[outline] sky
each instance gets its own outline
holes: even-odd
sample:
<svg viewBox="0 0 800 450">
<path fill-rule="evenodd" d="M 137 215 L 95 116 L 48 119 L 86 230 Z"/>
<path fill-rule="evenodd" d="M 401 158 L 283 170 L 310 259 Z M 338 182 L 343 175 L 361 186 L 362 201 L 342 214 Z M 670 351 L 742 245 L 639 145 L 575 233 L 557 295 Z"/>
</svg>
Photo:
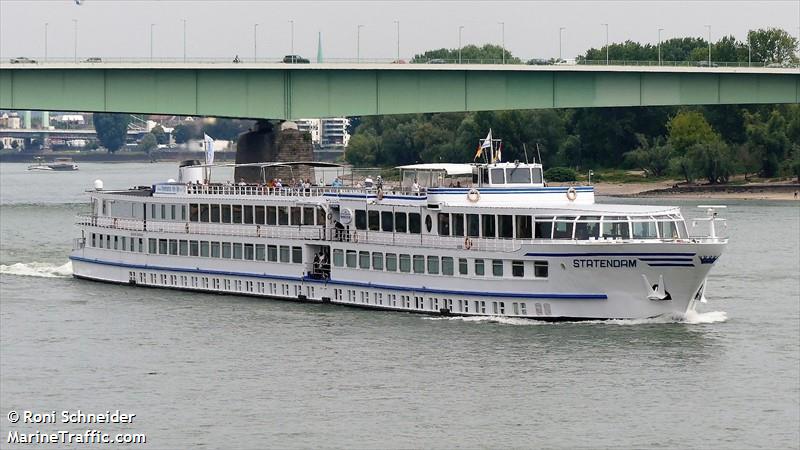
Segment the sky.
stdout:
<svg viewBox="0 0 800 450">
<path fill-rule="evenodd" d="M 559 28 L 566 27 L 562 35 L 562 51 L 565 58 L 571 58 L 591 47 L 601 47 L 605 44 L 607 22 L 610 42 L 634 41 L 657 43 L 659 28 L 663 28 L 662 39 L 687 36 L 706 37 L 710 24 L 712 41 L 729 34 L 743 41 L 749 28 L 781 27 L 797 37 L 800 32 L 800 0 L 744 1 L 639 0 L 630 1 L 346 1 L 91 0 L 28 0 L 0 0 L 0 60 L 21 56 L 42 58 L 45 52 L 45 28 L 47 32 L 47 53 L 50 58 L 73 58 L 76 19 L 78 58 L 96 57 L 150 58 L 151 34 L 154 58 L 178 59 L 183 57 L 183 19 L 186 23 L 186 52 L 188 58 L 252 58 L 255 50 L 260 58 L 278 58 L 291 52 L 291 19 L 294 23 L 294 52 L 312 59 L 316 58 L 318 33 L 322 34 L 324 58 L 355 58 L 360 24 L 360 58 L 395 58 L 397 46 L 396 20 L 400 22 L 400 57 L 405 59 L 429 49 L 458 47 L 460 26 L 463 45 L 493 43 L 500 45 L 504 28 L 506 49 L 523 58 L 548 58 L 559 56 Z M 257 22 L 256 45 L 254 50 L 254 26 Z"/>
</svg>

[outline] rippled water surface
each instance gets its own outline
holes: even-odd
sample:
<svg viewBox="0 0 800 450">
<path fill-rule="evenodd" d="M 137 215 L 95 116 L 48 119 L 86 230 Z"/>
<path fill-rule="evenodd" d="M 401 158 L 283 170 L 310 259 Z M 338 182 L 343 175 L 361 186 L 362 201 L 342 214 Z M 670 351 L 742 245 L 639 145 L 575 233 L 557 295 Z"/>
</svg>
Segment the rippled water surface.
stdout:
<svg viewBox="0 0 800 450">
<path fill-rule="evenodd" d="M 9 431 L 85 431 L 86 425 L 12 425 L 5 419 L 9 410 L 120 410 L 138 415 L 132 425 L 94 425 L 100 431 L 146 433 L 149 448 L 380 447 L 633 447 L 798 448 L 800 436 L 800 203 L 728 202 L 730 245 L 709 278 L 709 303 L 685 319 L 546 324 L 522 320 L 448 319 L 329 306 L 108 285 L 71 279 L 67 256 L 74 234 L 73 215 L 86 209 L 83 191 L 100 177 L 109 188 L 148 184 L 176 176 L 173 164 L 83 164 L 76 173 L 29 173 L 19 164 L 0 164 L 0 436 L 3 448 Z M 649 202 L 679 204 L 687 216 L 696 215 L 696 202 Z"/>
</svg>

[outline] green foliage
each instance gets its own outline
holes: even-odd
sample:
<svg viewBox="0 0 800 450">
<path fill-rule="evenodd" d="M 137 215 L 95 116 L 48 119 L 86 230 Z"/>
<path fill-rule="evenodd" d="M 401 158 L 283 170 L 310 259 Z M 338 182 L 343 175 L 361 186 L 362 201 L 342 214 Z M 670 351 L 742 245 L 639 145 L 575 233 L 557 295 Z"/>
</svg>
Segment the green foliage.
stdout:
<svg viewBox="0 0 800 450">
<path fill-rule="evenodd" d="M 680 112 L 669 121 L 667 125 L 669 132 L 668 142 L 673 148 L 677 155 L 686 155 L 688 151 L 696 145 L 705 145 L 720 139 L 700 111 L 693 111 L 685 110 Z"/>
<path fill-rule="evenodd" d="M 670 172 L 674 175 L 681 177 L 688 183 L 690 183 L 694 181 L 696 177 L 696 170 L 692 161 L 686 154 L 682 156 L 675 156 L 670 161 Z"/>
<path fill-rule="evenodd" d="M 641 145 L 634 150 L 624 154 L 625 160 L 630 164 L 643 170 L 646 176 L 651 176 L 656 177 L 663 176 L 669 168 L 669 162 L 673 153 L 671 145 L 663 142 L 662 138 L 658 137 L 654 139 L 652 145 L 645 136 L 641 134 L 636 134 Z"/>
<path fill-rule="evenodd" d="M 798 47 L 798 40 L 793 36 L 784 30 L 777 28 L 768 28 L 766 29 L 752 30 L 748 32 L 748 40 L 752 48 L 752 52 L 753 60 L 768 63 L 782 63 L 797 62 L 798 58 L 794 53 Z"/>
<path fill-rule="evenodd" d="M 130 122 L 130 114 L 95 113 L 93 116 L 93 121 L 99 142 L 104 147 L 111 153 L 115 152 L 126 143 L 128 125 Z"/>
<path fill-rule="evenodd" d="M 551 181 L 556 182 L 573 182 L 577 180 L 577 174 L 575 170 L 571 168 L 565 167 L 553 167 L 546 170 L 544 174 L 544 178 L 549 182 Z"/>
<path fill-rule="evenodd" d="M 765 121 L 762 114 L 745 114 L 747 145 L 752 153 L 759 155 L 761 162 L 761 175 L 765 177 L 773 177 L 778 174 L 781 162 L 787 157 L 791 145 L 787 133 L 788 129 L 785 118 L 777 109 L 769 112 L 769 118 Z"/>
<path fill-rule="evenodd" d="M 198 138 L 200 137 L 200 133 L 197 127 L 192 123 L 184 123 L 176 126 L 173 131 L 173 135 L 176 143 L 181 144 L 185 143 L 192 139 Z"/>
<path fill-rule="evenodd" d="M 792 149 L 790 158 L 786 160 L 783 164 L 782 171 L 785 175 L 790 176 L 796 177 L 799 183 L 800 181 L 800 144 L 795 144 Z"/>
<path fill-rule="evenodd" d="M 156 136 L 152 133 L 146 133 L 139 142 L 137 147 L 139 151 L 142 151 L 148 154 L 154 149 L 158 147 L 156 146 L 158 145 Z"/>
<path fill-rule="evenodd" d="M 202 126 L 202 131 L 198 131 L 192 138 L 197 137 L 197 138 L 202 137 L 203 132 L 215 139 L 224 140 L 236 140 L 240 134 L 248 131 L 251 125 L 252 121 L 233 119 L 218 118 L 212 122 L 207 123 Z"/>
<path fill-rule="evenodd" d="M 374 167 L 376 163 L 376 157 L 380 152 L 380 139 L 372 132 L 366 132 L 352 136 L 349 142 L 345 156 L 346 161 L 350 164 L 357 167 Z"/>
<path fill-rule="evenodd" d="M 461 48 L 461 61 L 464 63 L 500 63 L 503 59 L 504 50 L 501 46 L 490 44 L 486 44 L 481 47 L 473 45 L 467 45 Z M 457 63 L 459 56 L 459 48 L 449 49 L 442 48 L 435 50 L 430 50 L 416 55 L 412 58 L 411 63 L 426 63 L 433 60 L 441 60 L 450 63 Z M 505 62 L 511 64 L 519 64 L 522 62 L 519 58 L 515 57 L 507 50 L 505 50 Z"/>
<path fill-rule="evenodd" d="M 696 174 L 705 177 L 710 184 L 727 183 L 730 177 L 734 172 L 733 155 L 728 145 L 718 139 L 704 144 L 697 144 L 688 152 L 687 156 L 690 160 Z"/>
<path fill-rule="evenodd" d="M 169 143 L 169 135 L 165 131 L 161 125 L 157 125 L 150 131 L 155 137 L 158 145 L 164 145 Z"/>
</svg>

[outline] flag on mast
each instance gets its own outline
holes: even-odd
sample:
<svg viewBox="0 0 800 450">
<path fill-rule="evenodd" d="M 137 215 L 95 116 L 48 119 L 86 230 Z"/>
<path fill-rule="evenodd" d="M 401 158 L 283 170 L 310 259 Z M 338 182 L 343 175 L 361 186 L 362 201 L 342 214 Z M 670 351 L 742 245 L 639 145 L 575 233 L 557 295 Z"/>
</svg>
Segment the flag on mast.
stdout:
<svg viewBox="0 0 800 450">
<path fill-rule="evenodd" d="M 501 153 L 502 149 L 502 142 L 499 142 L 498 147 L 495 153 L 494 152 L 494 157 L 493 162 L 501 162 L 502 157 Z"/>
<path fill-rule="evenodd" d="M 490 129 L 488 134 L 484 141 L 483 141 L 477 150 L 474 159 L 475 160 L 482 156 L 483 152 L 484 149 L 489 148 L 491 153 L 492 145 L 492 133 L 491 129 Z"/>
<path fill-rule="evenodd" d="M 214 160 L 214 141 L 211 137 L 204 133 L 204 146 L 206 162 L 207 165 L 213 164 Z"/>
</svg>

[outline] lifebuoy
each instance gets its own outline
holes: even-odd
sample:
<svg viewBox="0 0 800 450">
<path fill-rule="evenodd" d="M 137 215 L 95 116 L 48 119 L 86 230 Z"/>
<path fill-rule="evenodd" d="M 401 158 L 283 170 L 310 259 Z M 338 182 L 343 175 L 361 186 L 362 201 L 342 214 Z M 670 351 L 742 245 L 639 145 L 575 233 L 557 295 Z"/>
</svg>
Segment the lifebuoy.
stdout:
<svg viewBox="0 0 800 450">
<path fill-rule="evenodd" d="M 472 246 L 472 241 L 468 238 L 470 237 L 466 237 L 464 243 L 464 249 L 469 250 Z"/>
<path fill-rule="evenodd" d="M 467 199 L 471 202 L 477 202 L 480 198 L 480 193 L 477 189 L 473 188 L 468 192 L 467 197 Z"/>
<path fill-rule="evenodd" d="M 329 212 L 327 215 L 327 219 L 330 220 L 331 220 L 333 216 L 332 213 Z"/>
<path fill-rule="evenodd" d="M 570 187 L 567 191 L 567 193 L 566 194 L 569 201 L 574 201 L 577 197 L 577 192 L 574 187 Z"/>
<path fill-rule="evenodd" d="M 378 201 L 382 200 L 384 196 L 383 190 L 382 189 L 378 189 L 376 195 Z"/>
</svg>

